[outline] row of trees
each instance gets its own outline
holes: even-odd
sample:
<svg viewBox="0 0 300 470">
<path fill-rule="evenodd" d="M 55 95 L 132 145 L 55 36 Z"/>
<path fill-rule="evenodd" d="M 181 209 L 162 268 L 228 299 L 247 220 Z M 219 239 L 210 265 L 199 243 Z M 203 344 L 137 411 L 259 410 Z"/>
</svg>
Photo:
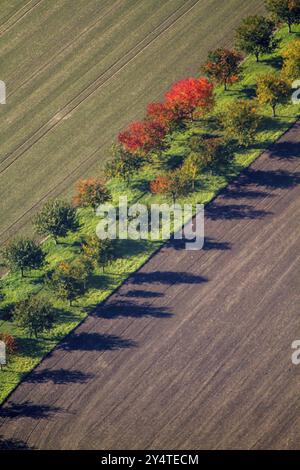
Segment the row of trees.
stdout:
<svg viewBox="0 0 300 470">
<path fill-rule="evenodd" d="M 74 300 L 83 295 L 89 286 L 93 271 L 96 266 L 101 267 L 103 271 L 107 265 L 111 262 L 115 255 L 114 242 L 110 240 L 101 240 L 94 236 L 82 240 L 80 254 L 75 260 L 69 262 L 65 261 L 60 263 L 53 271 L 48 272 L 44 278 L 43 294 L 33 294 L 24 300 L 16 303 L 12 312 L 12 317 L 16 324 L 27 331 L 30 337 L 38 337 L 39 334 L 52 328 L 55 322 L 56 316 L 56 310 L 50 302 L 45 294 L 47 287 L 59 300 L 66 301 L 71 305 Z M 25 245 L 20 243 L 24 240 L 14 241 L 6 248 L 7 252 L 12 251 L 19 254 L 19 259 L 22 259 L 22 269 L 29 269 L 40 268 L 41 264 L 33 264 L 32 260 L 28 263 L 31 258 L 33 251 L 32 242 L 27 244 L 27 254 Z M 35 243 L 35 250 L 44 255 L 39 245 Z M 16 267 L 21 270 L 20 265 L 13 265 Z"/>
<path fill-rule="evenodd" d="M 113 146 L 113 158 L 107 165 L 105 171 L 108 178 L 117 177 L 128 183 L 132 175 L 155 156 L 159 158 L 168 147 L 168 135 L 190 122 L 208 115 L 214 109 L 214 84 L 223 85 L 225 91 L 243 75 L 243 54 L 253 54 L 258 62 L 262 54 L 272 52 L 278 45 L 274 32 L 278 21 L 287 23 L 291 32 L 292 25 L 300 22 L 300 0 L 266 0 L 266 6 L 272 14 L 272 18 L 254 15 L 244 19 L 236 32 L 236 49 L 219 48 L 211 52 L 202 69 L 206 77 L 184 79 L 174 83 L 166 93 L 162 102 L 156 102 L 148 104 L 145 119 L 130 124 L 118 137 L 118 144 Z M 229 164 L 233 157 L 235 145 L 247 146 L 253 142 L 260 120 L 256 107 L 260 104 L 270 106 L 275 117 L 278 104 L 285 104 L 290 95 L 290 81 L 300 76 L 300 40 L 290 41 L 283 54 L 284 63 L 281 74 L 267 74 L 258 78 L 256 86 L 257 100 L 237 100 L 229 103 L 218 118 L 221 134 L 209 136 L 203 135 L 192 136 L 189 141 L 189 152 L 180 166 L 157 176 L 150 184 L 150 192 L 168 195 L 175 202 L 177 197 L 186 195 L 195 189 L 195 183 L 203 170 L 215 171 Z M 48 201 L 33 221 L 37 234 L 50 237 L 57 243 L 62 238 L 79 229 L 76 207 L 90 207 L 94 209 L 100 204 L 111 201 L 112 196 L 104 180 L 93 177 L 77 182 L 73 204 L 60 200 Z M 71 303 L 88 289 L 95 264 L 103 268 L 114 258 L 114 244 L 109 240 L 101 241 L 95 236 L 82 240 L 80 256 L 74 261 L 61 263 L 45 276 L 45 284 L 60 299 Z M 38 294 L 31 296 L 15 305 L 13 319 L 33 337 L 52 328 L 55 322 L 56 311 L 46 298 Z M 41 246 L 32 239 L 22 238 L 13 241 L 2 251 L 2 260 L 10 269 L 19 271 L 23 277 L 26 271 L 43 268 L 46 264 L 45 254 Z"/>
</svg>

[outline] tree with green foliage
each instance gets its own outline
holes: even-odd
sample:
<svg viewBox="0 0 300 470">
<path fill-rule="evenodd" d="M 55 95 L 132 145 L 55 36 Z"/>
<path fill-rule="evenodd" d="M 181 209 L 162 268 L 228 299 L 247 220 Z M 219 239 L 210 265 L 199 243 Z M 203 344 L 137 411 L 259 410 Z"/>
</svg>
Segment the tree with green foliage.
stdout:
<svg viewBox="0 0 300 470">
<path fill-rule="evenodd" d="M 51 329 L 54 323 L 55 315 L 55 310 L 48 301 L 41 296 L 37 295 L 31 295 L 26 299 L 21 301 L 16 304 L 13 313 L 13 318 L 17 325 L 26 330 L 30 337 L 35 336 L 36 339 L 40 334 Z"/>
<path fill-rule="evenodd" d="M 257 81 L 257 95 L 259 103 L 263 105 L 267 105 L 271 106 L 273 113 L 273 117 L 276 117 L 276 109 L 279 104 L 284 105 L 290 100 L 291 90 L 289 83 L 285 79 L 280 76 L 275 74 L 270 73 L 260 77 Z"/>
<path fill-rule="evenodd" d="M 300 24 L 300 0 L 265 0 L 266 8 L 272 13 L 276 20 L 282 22 L 287 23 L 289 29 L 289 33 L 293 32 L 292 31 L 292 24 Z"/>
<path fill-rule="evenodd" d="M 113 158 L 105 165 L 105 174 L 107 178 L 117 178 L 129 183 L 130 178 L 141 168 L 144 163 L 144 159 L 139 155 L 132 153 L 128 151 L 120 145 L 116 145 L 112 147 Z"/>
<path fill-rule="evenodd" d="M 300 39 L 296 39 L 289 42 L 285 47 L 282 53 L 283 59 L 284 59 L 282 71 L 282 76 L 286 79 L 291 80 L 295 80 L 300 78 Z"/>
<path fill-rule="evenodd" d="M 23 277 L 26 270 L 37 269 L 41 268 L 43 265 L 45 260 L 45 256 L 40 245 L 35 242 L 35 241 L 28 238 L 20 238 L 12 241 L 6 246 L 2 252 L 2 257 L 4 264 L 12 270 L 19 271 L 21 272 L 21 276 Z"/>
<path fill-rule="evenodd" d="M 244 19 L 239 27 L 236 31 L 235 39 L 237 48 L 247 54 L 254 54 L 258 63 L 261 54 L 271 53 L 276 48 L 278 44 L 274 37 L 275 26 L 275 22 L 263 16 L 254 15 L 256 16 L 250 16 Z"/>
<path fill-rule="evenodd" d="M 48 236 L 52 236 L 56 244 L 58 241 L 58 237 L 65 237 L 69 231 L 76 231 L 79 227 L 79 225 L 76 210 L 72 205 L 64 201 L 55 199 L 46 203 L 39 214 L 35 218 L 34 223 L 37 233 Z"/>
<path fill-rule="evenodd" d="M 220 118 L 221 123 L 224 129 L 224 134 L 227 139 L 235 139 L 239 145 L 246 146 L 255 140 L 255 136 L 260 120 L 260 118 L 257 112 L 255 104 L 252 100 L 236 100 L 229 103 L 226 107 L 224 112 Z"/>
<path fill-rule="evenodd" d="M 241 73 L 241 69 L 240 64 L 243 59 L 242 55 L 236 51 L 223 48 L 219 48 L 209 53 L 207 62 L 204 64 L 203 69 L 204 73 L 215 82 L 224 86 L 224 89 L 226 92 L 228 84 L 232 84 L 238 80 Z"/>
</svg>

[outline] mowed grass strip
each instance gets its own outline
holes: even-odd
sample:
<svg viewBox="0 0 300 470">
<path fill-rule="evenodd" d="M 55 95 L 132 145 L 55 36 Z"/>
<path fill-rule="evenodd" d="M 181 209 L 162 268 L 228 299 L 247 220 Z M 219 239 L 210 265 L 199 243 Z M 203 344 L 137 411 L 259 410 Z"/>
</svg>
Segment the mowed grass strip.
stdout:
<svg viewBox="0 0 300 470">
<path fill-rule="evenodd" d="M 100 173 L 104 163 L 109 157 L 109 148 L 117 132 L 131 120 L 141 115 L 147 102 L 159 98 L 172 81 L 199 72 L 200 63 L 206 58 L 208 50 L 217 46 L 231 43 L 234 29 L 243 17 L 250 13 L 254 7 L 258 11 L 262 10 L 262 2 L 254 0 L 246 4 L 237 0 L 222 2 L 215 0 L 197 1 L 169 0 L 164 2 L 144 0 L 67 2 L 43 2 L 0 38 L 1 72 L 8 88 L 8 104 L 0 108 L 1 123 L 0 170 L 1 204 L 0 238 L 2 242 L 23 225 L 47 198 L 60 193 L 67 194 L 76 179 L 89 173 Z"/>
<path fill-rule="evenodd" d="M 95 270 L 87 293 L 70 307 L 65 303 L 56 300 L 51 292 L 45 291 L 57 310 L 56 325 L 49 334 L 43 334 L 40 340 L 31 339 L 5 315 L 0 320 L 0 331 L 12 334 L 18 339 L 19 353 L 1 373 L 0 388 L 0 402 L 4 400 L 25 375 L 69 332 L 95 308 L 97 304 L 107 298 L 127 277 L 141 266 L 157 248 L 161 247 L 161 242 L 122 240 L 117 245 L 116 258 L 104 273 L 99 269 Z M 271 116 L 271 111 L 268 107 L 258 109 L 263 117 L 255 142 L 248 148 L 236 154 L 233 164 L 222 173 L 212 175 L 209 171 L 202 174 L 197 182 L 197 190 L 188 197 L 177 202 L 207 203 L 234 177 L 250 164 L 264 150 L 284 133 L 300 116 L 299 106 L 291 104 L 278 108 L 278 116 L 275 120 Z M 217 89 L 217 107 L 216 112 L 231 100 L 253 95 L 256 80 L 259 75 L 268 72 L 274 73 L 279 69 L 280 49 L 271 55 L 264 56 L 258 65 L 253 58 L 247 58 L 244 63 L 244 79 L 230 88 L 229 92 L 224 92 L 221 87 Z M 67 237 L 62 244 L 55 246 L 51 240 L 46 241 L 43 246 L 47 254 L 48 269 L 53 269 L 60 261 L 70 261 L 78 257 L 80 236 L 94 234 L 98 220 L 91 209 L 80 209 L 79 214 L 81 225 L 80 231 Z M 152 165 L 132 178 L 129 186 L 119 181 L 110 181 L 110 187 L 116 202 L 119 195 L 126 193 L 130 202 L 139 200 L 144 203 L 165 202 L 164 197 L 146 192 L 149 181 L 160 171 Z M 6 311 L 16 302 L 31 293 L 36 293 L 43 288 L 44 271 L 32 273 L 22 280 L 19 274 L 11 273 L 2 280 L 5 297 Z M 214 131 L 210 120 L 201 120 L 188 125 L 186 130 L 172 134 L 172 145 L 168 153 L 170 158 L 186 155 L 188 151 L 187 142 L 190 135 Z M 300 25 L 294 35 L 289 35 L 285 27 L 276 34 L 281 40 L 281 47 L 284 48 L 287 42 L 300 35 Z M 283 159 L 281 167 L 284 171 L 285 163 Z"/>
</svg>

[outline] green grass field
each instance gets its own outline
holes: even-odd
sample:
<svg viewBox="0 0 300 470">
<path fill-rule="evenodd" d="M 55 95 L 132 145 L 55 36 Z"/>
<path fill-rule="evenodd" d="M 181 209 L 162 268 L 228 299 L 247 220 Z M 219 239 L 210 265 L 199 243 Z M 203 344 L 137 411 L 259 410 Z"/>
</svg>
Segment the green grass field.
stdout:
<svg viewBox="0 0 300 470">
<path fill-rule="evenodd" d="M 19 353 L 0 374 L 0 402 L 4 400 L 11 390 L 17 385 L 24 375 L 34 367 L 41 359 L 51 349 L 89 313 L 133 272 L 140 267 L 161 244 L 161 242 L 135 241 L 118 241 L 115 261 L 110 265 L 104 274 L 99 270 L 95 271 L 86 294 L 71 307 L 54 299 L 52 293 L 48 291 L 47 294 L 57 309 L 57 319 L 55 327 L 49 334 L 42 335 L 41 340 L 31 339 L 5 315 L 0 320 L 0 331 L 10 333 L 16 336 L 19 347 Z M 233 164 L 224 172 L 217 174 L 204 172 L 197 183 L 197 190 L 183 201 L 205 203 L 211 200 L 228 181 L 251 163 L 265 149 L 289 128 L 300 115 L 298 106 L 290 104 L 278 109 L 279 116 L 275 119 L 271 118 L 271 109 L 260 108 L 263 119 L 254 144 L 246 149 L 236 154 Z M 217 112 L 227 101 L 240 97 L 251 96 L 255 90 L 255 82 L 258 75 L 270 71 L 275 72 L 280 54 L 279 50 L 269 56 L 265 56 L 258 65 L 253 58 L 247 58 L 244 63 L 244 79 L 235 85 L 227 92 L 217 89 Z M 72 260 L 78 255 L 80 236 L 94 233 L 98 220 L 91 209 L 79 209 L 81 226 L 80 231 L 67 237 L 58 247 L 50 239 L 42 245 L 47 253 L 48 269 L 55 267 L 61 260 Z M 8 312 L 10 306 L 30 293 L 39 291 L 42 287 L 45 271 L 30 273 L 24 280 L 17 274 L 11 273 L 2 280 L 5 296 L 5 304 Z M 144 169 L 132 179 L 129 186 L 113 180 L 109 183 L 115 199 L 121 194 L 126 193 L 130 201 L 159 202 L 163 200 L 161 196 L 154 196 L 145 191 L 147 183 L 160 170 L 152 166 Z M 210 120 L 201 120 L 188 125 L 186 129 L 172 134 L 172 145 L 168 153 L 171 158 L 180 155 L 185 155 L 187 148 L 187 140 L 191 134 L 210 130 Z M 293 35 L 287 35 L 287 28 L 282 29 L 276 34 L 281 40 L 281 49 L 287 42 L 300 34 L 299 26 Z"/>
<path fill-rule="evenodd" d="M 60 0 L 55 2 L 51 0 L 5 0 L 1 2 L 0 21 L 0 79 L 5 81 L 7 86 L 7 104 L 0 107 L 0 244 L 18 230 L 29 230 L 26 223 L 47 198 L 59 194 L 70 194 L 74 181 L 84 175 L 100 173 L 104 162 L 109 156 L 109 149 L 118 131 L 130 121 L 141 115 L 146 103 L 160 97 L 174 80 L 197 73 L 210 48 L 231 43 L 234 29 L 243 17 L 251 13 L 263 11 L 263 1 L 218 0 Z"/>
</svg>

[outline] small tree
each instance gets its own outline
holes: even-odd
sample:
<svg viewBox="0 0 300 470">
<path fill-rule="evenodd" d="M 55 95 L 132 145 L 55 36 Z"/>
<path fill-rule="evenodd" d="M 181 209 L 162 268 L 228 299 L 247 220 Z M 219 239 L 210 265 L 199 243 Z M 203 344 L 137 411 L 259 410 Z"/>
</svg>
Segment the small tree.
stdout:
<svg viewBox="0 0 300 470">
<path fill-rule="evenodd" d="M 276 115 L 276 107 L 280 104 L 284 104 L 288 102 L 290 98 L 290 86 L 286 80 L 277 75 L 272 74 L 268 74 L 260 77 L 257 82 L 257 95 L 259 103 L 263 105 L 267 105 L 271 106 L 273 113 L 273 117 L 277 116 Z"/>
<path fill-rule="evenodd" d="M 243 58 L 241 54 L 236 51 L 223 48 L 219 48 L 209 53 L 207 62 L 203 65 L 203 70 L 208 76 L 210 78 L 217 83 L 223 85 L 225 92 L 227 89 L 227 85 L 233 83 L 238 80 L 241 70 L 240 64 Z"/>
<path fill-rule="evenodd" d="M 282 72 L 282 76 L 287 79 L 292 80 L 298 79 L 300 76 L 300 39 L 295 39 L 286 45 L 284 50 L 282 53 L 284 60 Z"/>
<path fill-rule="evenodd" d="M 118 140 L 125 150 L 131 153 L 136 153 L 137 155 L 144 156 L 154 151 L 161 151 L 164 147 L 164 139 L 167 133 L 165 126 L 158 122 L 149 120 L 142 121 L 132 122 L 125 131 L 119 133 Z"/>
<path fill-rule="evenodd" d="M 172 107 L 170 103 L 164 102 L 162 103 L 158 102 L 154 102 L 147 105 L 147 119 L 151 120 L 158 123 L 163 126 L 169 131 L 177 124 L 177 118 L 176 113 L 173 112 Z"/>
<path fill-rule="evenodd" d="M 289 33 L 293 32 L 292 31 L 292 24 L 300 24 L 300 0 L 266 0 L 265 3 L 268 10 L 274 15 L 275 19 L 283 22 L 287 23 L 289 29 Z"/>
<path fill-rule="evenodd" d="M 187 176 L 187 177 L 191 184 L 192 191 L 196 190 L 195 189 L 195 183 L 200 173 L 200 172 L 204 165 L 203 164 L 203 159 L 201 158 L 201 154 L 193 151 L 187 156 L 182 166 L 182 170 Z"/>
<path fill-rule="evenodd" d="M 65 237 L 69 231 L 75 231 L 78 229 L 79 225 L 75 208 L 65 201 L 58 200 L 54 200 L 46 203 L 40 213 L 35 217 L 34 224 L 38 233 L 42 235 L 52 236 L 56 244 L 59 237 Z"/>
<path fill-rule="evenodd" d="M 113 151 L 113 159 L 106 164 L 105 169 L 105 173 L 106 177 L 111 178 L 118 178 L 128 183 L 131 177 L 140 169 L 144 162 L 143 158 L 135 153 L 131 153 L 127 151 L 120 145 L 115 145 L 117 146 L 113 146 L 112 153 Z"/>
<path fill-rule="evenodd" d="M 84 180 L 78 181 L 76 185 L 76 194 L 73 200 L 75 206 L 84 207 L 91 207 L 95 209 L 100 205 L 111 200 L 111 195 L 109 190 L 106 185 L 102 180 L 92 177 Z"/>
<path fill-rule="evenodd" d="M 245 18 L 240 26 L 236 31 L 236 44 L 237 48 L 247 54 L 254 54 L 258 63 L 260 54 L 269 53 L 275 49 L 278 43 L 274 38 L 275 24 L 271 19 L 256 15 Z"/>
<path fill-rule="evenodd" d="M 189 78 L 181 80 L 173 84 L 170 89 L 165 95 L 165 103 L 169 110 L 171 110 L 176 120 L 188 119 L 192 120 L 196 117 L 202 116 L 211 111 L 214 105 L 214 85 L 205 77 L 198 78 Z"/>
<path fill-rule="evenodd" d="M 229 103 L 221 117 L 221 122 L 224 128 L 225 137 L 230 139 L 233 138 L 241 145 L 249 145 L 255 138 L 255 136 L 260 119 L 258 115 L 253 101 L 245 100 L 236 100 Z"/>
<path fill-rule="evenodd" d="M 7 362 L 9 358 L 15 354 L 16 354 L 17 350 L 17 346 L 15 338 L 11 335 L 7 333 L 0 333 L 0 341 L 4 342 L 5 346 L 6 356 L 6 362 Z M 2 365 L 0 365 L 0 368 L 2 368 Z"/>
<path fill-rule="evenodd" d="M 26 238 L 19 238 L 21 239 L 13 240 L 2 252 L 2 257 L 4 262 L 6 266 L 13 270 L 17 270 L 21 271 L 22 278 L 24 275 L 24 271 L 32 269 L 38 269 L 43 266 L 45 257 L 43 252 L 40 246 L 34 241 L 30 239 Z"/>
<path fill-rule="evenodd" d="M 188 177 L 181 167 L 177 169 L 169 172 L 165 175 L 161 175 L 157 177 L 150 184 L 150 189 L 153 194 L 164 194 L 172 198 L 174 205 L 178 197 L 187 195 L 191 189 L 191 183 Z"/>
<path fill-rule="evenodd" d="M 36 295 L 30 295 L 27 299 L 23 300 L 16 304 L 13 313 L 13 319 L 20 327 L 24 329 L 28 332 L 30 337 L 34 336 L 37 338 L 39 334 L 43 333 L 44 331 L 48 331 L 52 328 L 54 321 L 54 310 L 47 300 L 40 296 Z"/>
<path fill-rule="evenodd" d="M 54 291 L 58 298 L 65 301 L 69 301 L 70 305 L 72 305 L 72 302 L 78 297 L 84 294 L 85 286 L 85 280 L 81 278 L 82 274 L 81 269 L 71 263 L 63 262 L 58 265 L 58 266 L 52 274 L 48 279 L 47 283 L 49 288 Z"/>
<path fill-rule="evenodd" d="M 104 270 L 106 265 L 113 259 L 115 254 L 114 249 L 113 241 L 109 239 L 102 240 L 95 236 L 90 236 L 82 245 L 82 249 L 84 256 L 91 260 L 93 262 Z"/>
</svg>

